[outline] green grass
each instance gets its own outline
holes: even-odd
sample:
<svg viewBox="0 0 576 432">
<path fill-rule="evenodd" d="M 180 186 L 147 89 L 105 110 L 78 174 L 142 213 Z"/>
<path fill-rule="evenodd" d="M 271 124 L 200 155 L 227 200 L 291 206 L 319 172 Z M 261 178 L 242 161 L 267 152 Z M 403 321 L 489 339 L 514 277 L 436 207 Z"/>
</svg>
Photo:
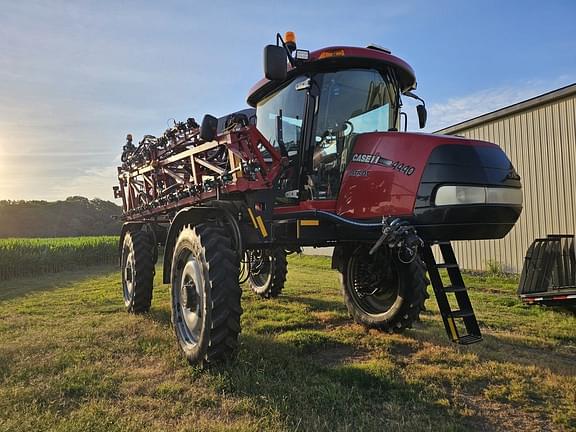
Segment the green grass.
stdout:
<svg viewBox="0 0 576 432">
<path fill-rule="evenodd" d="M 515 296 L 515 280 L 466 276 L 485 336 L 485 342 L 465 348 L 448 343 L 433 298 L 417 327 L 400 335 L 368 331 L 350 321 L 340 298 L 337 273 L 329 270 L 329 259 L 314 257 L 294 257 L 289 260 L 289 275 L 284 295 L 268 302 L 244 292 L 241 345 L 236 361 L 206 370 L 188 366 L 178 352 L 170 323 L 169 292 L 157 276 L 152 312 L 146 316 L 130 316 L 123 311 L 118 270 L 107 266 L 0 283 L 0 430 L 15 431 L 157 431 L 223 431 L 311 431 L 408 430 L 412 431 L 523 430 L 568 430 L 576 428 L 576 317 L 556 310 L 524 307 Z"/>
<path fill-rule="evenodd" d="M 101 237 L 77 237 L 30 239 L 20 238 L 0 239 L 0 280 L 6 280 L 19 277 L 59 272 L 89 265 L 108 264 L 115 263 L 118 259 L 118 238 L 113 236 L 103 236 Z"/>
</svg>

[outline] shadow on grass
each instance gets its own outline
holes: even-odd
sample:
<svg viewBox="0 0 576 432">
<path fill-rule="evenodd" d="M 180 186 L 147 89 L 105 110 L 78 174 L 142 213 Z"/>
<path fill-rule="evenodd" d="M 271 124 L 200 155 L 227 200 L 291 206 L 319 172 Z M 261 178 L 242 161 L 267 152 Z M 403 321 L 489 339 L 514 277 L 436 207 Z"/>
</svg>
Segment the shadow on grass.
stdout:
<svg viewBox="0 0 576 432">
<path fill-rule="evenodd" d="M 483 340 L 477 344 L 466 346 L 457 345 L 450 341 L 444 332 L 441 322 L 427 320 L 426 322 L 418 325 L 417 329 L 407 331 L 405 335 L 417 342 L 426 343 L 444 347 L 455 348 L 464 353 L 469 352 L 476 354 L 481 361 L 505 362 L 521 366 L 531 366 L 549 370 L 560 375 L 574 376 L 574 365 L 576 361 L 576 353 L 558 352 L 550 348 L 531 345 L 529 340 L 518 337 L 512 334 L 508 335 L 491 332 L 482 327 Z M 431 316 L 431 312 L 427 312 L 427 316 Z"/>
<path fill-rule="evenodd" d="M 336 301 L 323 299 L 312 297 L 292 295 L 282 295 L 279 300 L 285 300 L 289 302 L 298 302 L 309 306 L 311 311 L 326 311 L 337 310 L 344 311 L 347 309 L 342 301 Z"/>
<path fill-rule="evenodd" d="M 549 370 L 556 374 L 573 377 L 575 372 L 576 354 L 557 352 L 551 349 L 540 347 L 535 347 L 518 339 L 512 341 L 510 338 L 497 335 L 490 335 L 484 334 L 484 345 L 477 352 L 481 360 L 488 360 L 511 363 L 522 366 L 533 366 L 539 369 Z"/>
<path fill-rule="evenodd" d="M 50 291 L 57 289 L 64 288 L 92 279 L 109 275 L 115 272 L 119 274 L 117 266 L 111 265 L 98 265 L 84 268 L 61 272 L 8 280 L 0 282 L 0 302 L 9 300 L 23 296 L 32 293 Z"/>
<path fill-rule="evenodd" d="M 165 326 L 171 326 L 171 310 L 168 308 L 164 308 L 152 307 L 150 311 L 146 316 L 153 321 Z"/>
<path fill-rule="evenodd" d="M 573 376 L 576 359 L 576 354 L 566 353 L 531 345 L 530 341 L 511 335 L 499 334 L 482 328 L 484 341 L 472 346 L 462 346 L 456 345 L 449 340 L 440 321 L 432 318 L 438 318 L 437 312 L 423 312 L 424 322 L 416 323 L 414 329 L 407 330 L 403 335 L 407 338 L 405 343 L 397 343 L 392 345 L 392 351 L 398 359 L 410 356 L 415 351 L 414 343 L 418 344 L 427 343 L 447 348 L 455 348 L 464 353 L 469 352 L 477 354 L 481 361 L 488 361 L 505 362 L 522 366 L 533 366 L 547 369 L 560 375 Z M 336 317 L 324 322 L 318 320 L 289 322 L 256 319 L 251 325 L 254 338 L 279 335 L 289 331 L 324 330 L 328 328 L 333 329 L 353 323 L 353 319 L 346 317 Z M 282 295 L 277 301 L 292 303 L 301 303 L 309 306 L 311 312 L 347 311 L 342 302 L 297 295 Z M 171 316 L 170 309 L 153 307 L 148 315 L 150 319 L 165 326 L 171 326 Z M 272 316 L 274 311 L 274 304 L 269 304 Z M 249 310 L 244 314 L 250 314 Z"/>
<path fill-rule="evenodd" d="M 395 430 L 428 430 L 432 424 L 437 425 L 438 430 L 459 429 L 466 420 L 451 408 L 437 403 L 439 395 L 421 385 L 408 383 L 394 371 L 394 367 L 388 363 L 370 360 L 359 362 L 335 362 L 318 363 L 318 357 L 296 349 L 290 344 L 257 335 L 243 335 L 241 350 L 236 361 L 209 370 L 211 379 L 221 392 L 251 399 L 261 405 L 260 409 L 282 420 L 286 428 L 304 430 L 375 430 L 385 427 Z M 326 347 L 319 350 L 330 350 L 334 347 Z"/>
</svg>

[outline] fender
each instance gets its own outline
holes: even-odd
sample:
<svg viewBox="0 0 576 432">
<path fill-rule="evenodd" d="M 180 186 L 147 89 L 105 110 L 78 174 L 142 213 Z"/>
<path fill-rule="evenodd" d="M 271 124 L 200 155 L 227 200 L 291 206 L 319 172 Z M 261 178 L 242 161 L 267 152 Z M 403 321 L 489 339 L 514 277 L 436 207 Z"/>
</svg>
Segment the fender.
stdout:
<svg viewBox="0 0 576 432">
<path fill-rule="evenodd" d="M 185 208 L 179 211 L 171 222 L 166 238 L 163 262 L 163 283 L 167 284 L 171 283 L 171 272 L 173 253 L 176 241 L 179 233 L 185 225 L 195 225 L 210 220 L 220 220 L 227 223 L 227 228 L 231 228 L 232 232 L 230 233 L 240 257 L 242 252 L 242 245 L 240 231 L 237 220 L 232 215 L 232 213 L 215 202 L 215 207 L 191 207 Z"/>
<path fill-rule="evenodd" d="M 331 261 L 331 268 L 341 273 L 344 273 L 344 268 L 347 264 L 349 258 L 357 245 L 344 243 L 345 244 L 338 244 L 334 247 L 332 256 Z"/>
<path fill-rule="evenodd" d="M 336 245 L 333 250 L 333 252 L 331 260 L 331 269 L 336 270 L 342 273 L 342 268 L 344 264 L 345 260 L 345 246 L 343 245 Z"/>
</svg>

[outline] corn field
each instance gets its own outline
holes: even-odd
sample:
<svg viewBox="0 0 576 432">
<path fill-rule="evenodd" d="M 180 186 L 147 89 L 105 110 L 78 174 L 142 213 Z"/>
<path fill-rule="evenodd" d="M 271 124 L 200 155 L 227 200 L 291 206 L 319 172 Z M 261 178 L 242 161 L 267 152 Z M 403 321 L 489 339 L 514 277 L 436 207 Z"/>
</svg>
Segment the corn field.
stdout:
<svg viewBox="0 0 576 432">
<path fill-rule="evenodd" d="M 80 237 L 58 238 L 26 239 L 21 238 L 13 239 L 0 239 L 0 281 L 24 276 L 30 276 L 45 273 L 50 273 L 92 265 L 117 263 L 118 257 L 118 238 L 113 236 L 104 236 L 100 237 Z"/>
</svg>

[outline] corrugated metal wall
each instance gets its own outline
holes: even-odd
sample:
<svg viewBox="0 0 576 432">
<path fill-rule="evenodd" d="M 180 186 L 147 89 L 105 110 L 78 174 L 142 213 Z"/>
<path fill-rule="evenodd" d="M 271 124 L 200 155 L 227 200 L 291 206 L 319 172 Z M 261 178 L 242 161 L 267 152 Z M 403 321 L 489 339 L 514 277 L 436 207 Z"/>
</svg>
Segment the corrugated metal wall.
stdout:
<svg viewBox="0 0 576 432">
<path fill-rule="evenodd" d="M 576 233 L 576 94 L 564 98 L 547 102 L 497 118 L 487 119 L 487 121 L 466 128 L 466 121 L 460 130 L 456 127 L 448 128 L 448 132 L 475 139 L 485 140 L 499 144 L 511 159 L 522 179 L 524 200 L 523 212 L 516 226 L 504 239 L 492 241 L 456 242 L 455 247 L 462 268 L 473 270 L 486 270 L 488 261 L 495 261 L 501 264 L 506 272 L 521 272 L 525 253 L 534 238 L 553 233 Z"/>
</svg>

